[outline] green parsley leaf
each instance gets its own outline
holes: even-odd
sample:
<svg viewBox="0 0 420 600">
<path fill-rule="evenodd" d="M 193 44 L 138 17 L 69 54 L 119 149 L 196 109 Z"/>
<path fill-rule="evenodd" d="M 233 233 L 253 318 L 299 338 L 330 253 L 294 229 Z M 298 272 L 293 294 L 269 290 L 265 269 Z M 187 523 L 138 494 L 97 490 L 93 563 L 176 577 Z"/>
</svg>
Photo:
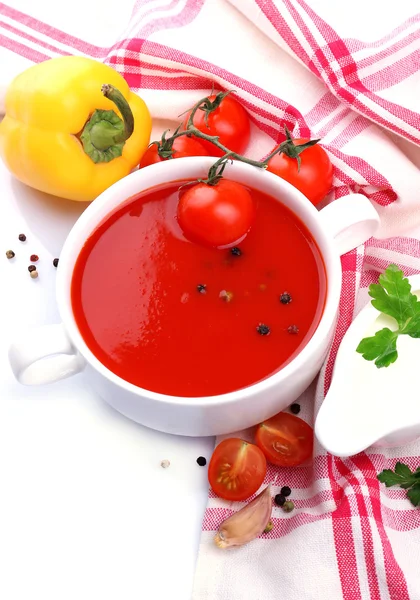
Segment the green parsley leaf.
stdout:
<svg viewBox="0 0 420 600">
<path fill-rule="evenodd" d="M 407 492 L 407 495 L 410 500 L 414 506 L 419 506 L 420 504 L 420 483 L 415 485 Z"/>
<path fill-rule="evenodd" d="M 384 328 L 376 332 L 374 336 L 362 339 L 356 349 L 357 352 L 363 355 L 363 358 L 370 361 L 375 360 L 375 364 L 378 368 L 385 367 L 396 361 L 398 354 L 396 346 L 397 339 L 399 334 L 397 332 L 393 332 L 388 328 Z"/>
<path fill-rule="evenodd" d="M 383 470 L 378 476 L 378 480 L 383 483 L 388 487 L 397 485 L 404 489 L 407 489 L 407 495 L 414 506 L 420 505 L 420 467 L 413 473 L 408 466 L 401 462 L 397 462 L 394 471 L 390 469 Z"/>
<path fill-rule="evenodd" d="M 369 294 L 372 298 L 371 304 L 381 312 L 395 319 L 398 329 L 394 332 L 387 328 L 377 331 L 374 336 L 363 338 L 356 349 L 366 360 L 373 361 L 378 368 L 387 367 L 398 359 L 397 340 L 400 334 L 406 334 L 414 338 L 420 338 L 420 303 L 415 294 L 411 294 L 411 285 L 400 269 L 396 265 L 392 264 L 387 267 L 384 273 L 380 275 L 378 284 L 371 284 L 369 288 Z"/>
<path fill-rule="evenodd" d="M 407 478 L 411 478 L 413 474 L 412 473 L 409 467 L 403 463 L 399 462 L 397 462 L 395 466 L 395 473 L 402 477 Z"/>
</svg>

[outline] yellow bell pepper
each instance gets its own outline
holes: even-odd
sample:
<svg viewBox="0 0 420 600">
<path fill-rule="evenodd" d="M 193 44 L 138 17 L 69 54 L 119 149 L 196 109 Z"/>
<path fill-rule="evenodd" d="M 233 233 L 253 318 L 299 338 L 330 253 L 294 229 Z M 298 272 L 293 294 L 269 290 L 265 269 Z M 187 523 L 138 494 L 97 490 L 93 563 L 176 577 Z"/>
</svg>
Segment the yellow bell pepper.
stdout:
<svg viewBox="0 0 420 600">
<path fill-rule="evenodd" d="M 151 119 L 146 103 L 130 90 L 124 78 L 110 67 L 91 59 L 77 56 L 67 56 L 49 60 L 31 67 L 15 78 L 6 93 L 6 114 L 0 125 L 0 155 L 9 170 L 22 182 L 34 188 L 60 197 L 78 201 L 91 201 L 112 184 L 126 175 L 138 164 L 150 141 Z"/>
</svg>

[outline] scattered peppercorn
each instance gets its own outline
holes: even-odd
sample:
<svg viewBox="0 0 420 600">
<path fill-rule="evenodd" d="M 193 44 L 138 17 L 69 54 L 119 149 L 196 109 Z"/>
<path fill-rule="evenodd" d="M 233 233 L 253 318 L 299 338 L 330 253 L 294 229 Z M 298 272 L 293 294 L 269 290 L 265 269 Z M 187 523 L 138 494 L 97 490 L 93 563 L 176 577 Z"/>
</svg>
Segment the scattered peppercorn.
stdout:
<svg viewBox="0 0 420 600">
<path fill-rule="evenodd" d="M 238 257 L 242 255 L 242 252 L 240 248 L 238 247 L 232 247 L 230 251 L 232 255 Z"/>
<path fill-rule="evenodd" d="M 53 261 L 53 266 L 56 267 L 58 266 L 59 260 L 58 258 L 54 258 Z"/>
<path fill-rule="evenodd" d="M 301 408 L 299 404 L 297 403 L 293 403 L 290 407 L 291 412 L 296 415 L 300 413 Z"/>
<path fill-rule="evenodd" d="M 24 234 L 19 234 L 18 239 L 20 240 L 18 241 L 25 242 L 26 240 L 26 235 Z"/>
<path fill-rule="evenodd" d="M 273 528 L 273 524 L 271 520 L 267 523 L 267 525 L 265 529 L 264 529 L 263 533 L 269 533 Z"/>
<path fill-rule="evenodd" d="M 233 298 L 233 293 L 229 291 L 223 290 L 219 293 L 219 298 L 226 302 L 230 302 Z"/>
<path fill-rule="evenodd" d="M 11 259 L 15 257 L 15 255 L 14 251 L 10 250 L 8 250 L 7 249 L 6 254 L 7 259 Z"/>
<path fill-rule="evenodd" d="M 286 497 L 290 496 L 291 492 L 291 488 L 287 486 L 283 486 L 280 491 L 281 494 Z"/>
<path fill-rule="evenodd" d="M 205 457 L 201 456 L 199 457 L 198 457 L 196 461 L 198 465 L 202 467 L 206 465 L 207 462 Z"/>
<path fill-rule="evenodd" d="M 34 279 L 38 278 L 38 271 L 36 270 L 30 272 L 30 277 Z"/>
<path fill-rule="evenodd" d="M 165 469 L 169 467 L 170 465 L 170 461 L 166 459 L 162 460 L 160 464 L 161 464 L 161 467 Z"/>
<path fill-rule="evenodd" d="M 289 513 L 287 512 L 291 512 L 294 510 L 295 506 L 293 502 L 294 501 L 289 500 L 287 501 L 286 501 L 282 507 L 283 511 Z"/>
<path fill-rule="evenodd" d="M 290 303 L 292 300 L 292 299 L 291 295 L 287 292 L 283 292 L 280 296 L 280 302 L 285 305 Z"/>
<path fill-rule="evenodd" d="M 274 497 L 274 501 L 277 506 L 283 506 L 286 501 L 286 498 L 282 493 L 278 494 Z"/>
<path fill-rule="evenodd" d="M 30 257 L 31 262 L 37 262 L 39 259 L 38 255 L 34 254 L 33 253 Z"/>
<path fill-rule="evenodd" d="M 289 334 L 294 335 L 298 334 L 299 330 L 299 328 L 295 325 L 290 325 L 287 330 Z"/>
<path fill-rule="evenodd" d="M 36 271 L 36 266 L 34 265 L 29 265 L 28 268 L 28 270 L 30 273 Z"/>
<path fill-rule="evenodd" d="M 257 331 L 260 335 L 265 336 L 269 335 L 270 333 L 270 329 L 267 325 L 260 323 L 256 328 Z"/>
<path fill-rule="evenodd" d="M 198 284 L 197 287 L 197 291 L 201 294 L 206 294 L 207 288 L 206 290 L 207 286 L 204 284 Z"/>
</svg>

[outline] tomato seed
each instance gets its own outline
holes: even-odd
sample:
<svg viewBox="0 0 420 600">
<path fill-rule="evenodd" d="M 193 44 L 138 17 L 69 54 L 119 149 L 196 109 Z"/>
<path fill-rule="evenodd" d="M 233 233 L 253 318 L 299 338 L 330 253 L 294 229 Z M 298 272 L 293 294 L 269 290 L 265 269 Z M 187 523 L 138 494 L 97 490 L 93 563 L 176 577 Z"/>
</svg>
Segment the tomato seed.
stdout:
<svg viewBox="0 0 420 600">
<path fill-rule="evenodd" d="M 290 325 L 287 330 L 289 334 L 294 335 L 298 334 L 299 332 L 299 328 L 295 325 Z"/>
</svg>

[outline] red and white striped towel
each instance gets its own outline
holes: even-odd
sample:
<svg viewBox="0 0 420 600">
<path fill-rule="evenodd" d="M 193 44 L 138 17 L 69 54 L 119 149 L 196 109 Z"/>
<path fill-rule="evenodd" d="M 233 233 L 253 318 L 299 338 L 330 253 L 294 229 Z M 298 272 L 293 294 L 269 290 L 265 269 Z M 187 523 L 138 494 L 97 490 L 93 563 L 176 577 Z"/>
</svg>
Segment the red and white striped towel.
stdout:
<svg viewBox="0 0 420 600">
<path fill-rule="evenodd" d="M 333 346 L 317 382 L 302 398 L 303 417 L 311 422 L 327 390 L 338 345 L 355 314 L 367 302 L 367 287 L 389 262 L 396 262 L 409 274 L 420 272 L 420 149 L 410 142 L 420 143 L 420 120 L 418 97 L 420 78 L 420 17 L 417 0 L 405 0 L 397 5 L 381 0 L 353 0 L 349 4 L 323 0 L 248 0 L 138 0 L 125 31 L 116 39 L 108 22 L 106 41 L 96 42 L 93 32 L 68 31 L 60 19 L 59 5 L 48 14 L 47 24 L 0 2 L 0 60 L 4 74 L 13 75 L 8 68 L 10 52 L 21 55 L 20 67 L 62 54 L 85 54 L 112 64 L 149 103 L 158 132 L 214 85 L 235 90 L 254 121 L 250 156 L 260 157 L 282 138 L 283 122 L 296 135 L 321 137 L 336 166 L 332 199 L 357 190 L 370 198 L 380 213 L 382 225 L 379 237 L 345 256 L 342 261 L 344 278 L 339 320 Z M 296 509 L 291 515 L 274 508 L 273 531 L 243 548 L 223 553 L 212 544 L 213 533 L 221 521 L 241 504 L 229 506 L 211 494 L 205 516 L 193 596 L 195 600 L 327 600 L 420 600 L 420 511 L 409 504 L 402 490 L 384 489 L 375 478 L 379 470 L 393 466 L 397 458 L 413 467 L 420 464 L 420 442 L 400 449 L 369 451 L 347 460 L 330 457 L 317 444 L 313 465 L 289 470 L 270 468 L 266 480 L 292 486 Z"/>
</svg>

